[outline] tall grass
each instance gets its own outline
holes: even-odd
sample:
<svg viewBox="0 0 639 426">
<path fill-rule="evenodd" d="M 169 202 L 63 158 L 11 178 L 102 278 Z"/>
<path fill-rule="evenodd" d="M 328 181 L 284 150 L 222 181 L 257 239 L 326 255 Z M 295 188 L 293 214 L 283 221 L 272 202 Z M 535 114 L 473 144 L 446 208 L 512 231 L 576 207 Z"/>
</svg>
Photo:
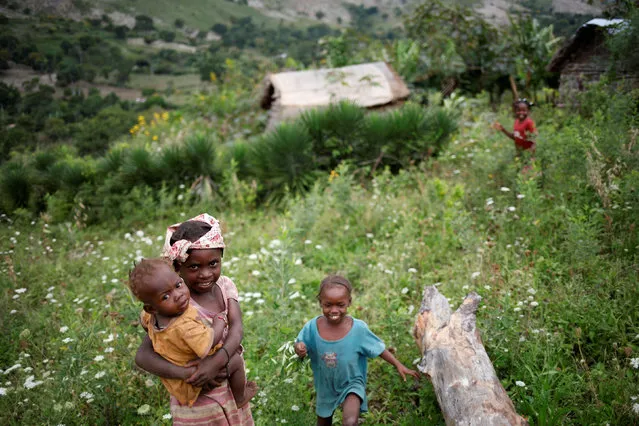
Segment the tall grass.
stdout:
<svg viewBox="0 0 639 426">
<path fill-rule="evenodd" d="M 315 423 L 311 367 L 293 358 L 290 344 L 305 321 L 320 313 L 315 297 L 319 280 L 327 273 L 344 273 L 355 285 L 350 313 L 366 321 L 407 366 L 420 357 L 410 333 L 424 285 L 437 285 L 456 308 L 467 293 L 476 290 L 483 298 L 477 317 L 483 341 L 500 379 L 519 412 L 533 424 L 636 424 L 639 418 L 636 406 L 639 393 L 639 292 L 637 288 L 637 176 L 636 113 L 625 95 L 610 95 L 587 120 L 559 109 L 534 112 L 540 131 L 537 155 L 529 172 L 516 160 L 512 142 L 489 130 L 485 114 L 489 102 L 475 101 L 465 112 L 465 123 L 446 152 L 396 173 L 380 168 L 368 183 L 355 177 L 358 165 L 344 164 L 296 195 L 284 196 L 282 210 L 265 205 L 253 210 L 239 198 L 232 203 L 201 203 L 175 192 L 140 186 L 100 208 L 123 219 L 84 228 L 74 223 L 51 223 L 46 216 L 35 221 L 21 214 L 0 218 L 0 301 L 5 308 L 0 313 L 5 332 L 0 335 L 0 370 L 3 378 L 0 413 L 2 424 L 64 423 L 168 424 L 168 397 L 158 380 L 135 369 L 132 361 L 143 332 L 136 322 L 140 309 L 123 284 L 129 267 L 137 257 L 157 255 L 166 225 L 206 211 L 221 219 L 228 244 L 222 271 L 238 284 L 244 323 L 244 347 L 249 379 L 258 381 L 262 391 L 251 403 L 257 425 Z M 368 391 L 370 411 L 365 417 L 366 424 L 445 424 L 431 387 L 425 379 L 420 384 L 405 383 L 382 361 L 370 360 Z M 264 160 L 254 178 L 266 185 L 289 185 L 279 178 L 289 172 L 292 180 L 315 170 L 311 136 L 297 123 L 264 136 L 278 139 L 254 144 L 248 158 Z M 270 176 L 268 165 L 283 169 Z M 235 186 L 239 195 L 251 192 Z"/>
</svg>

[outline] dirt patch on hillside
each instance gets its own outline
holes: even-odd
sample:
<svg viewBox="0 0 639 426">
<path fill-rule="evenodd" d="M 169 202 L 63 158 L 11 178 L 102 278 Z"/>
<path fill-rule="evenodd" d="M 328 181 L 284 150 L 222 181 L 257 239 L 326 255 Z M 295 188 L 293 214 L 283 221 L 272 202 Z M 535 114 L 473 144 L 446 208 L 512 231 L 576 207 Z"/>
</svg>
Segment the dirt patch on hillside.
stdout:
<svg viewBox="0 0 639 426">
<path fill-rule="evenodd" d="M 552 3 L 554 11 L 560 13 L 584 14 L 597 15 L 601 14 L 602 8 L 595 5 L 591 5 L 584 1 L 574 0 L 553 0 Z"/>
<path fill-rule="evenodd" d="M 127 43 L 128 45 L 144 47 L 151 47 L 157 49 L 168 49 L 192 54 L 197 52 L 197 47 L 191 46 L 185 44 L 169 42 L 165 42 L 160 40 L 157 40 L 149 44 L 146 43 L 143 38 L 128 38 Z"/>
<path fill-rule="evenodd" d="M 476 11 L 484 17 L 489 22 L 495 25 L 510 25 L 509 14 L 516 12 L 521 12 L 526 10 L 520 6 L 512 4 L 512 2 L 505 0 L 485 0 L 482 6 L 476 8 Z"/>
<path fill-rule="evenodd" d="M 18 88 L 22 93 L 24 90 L 24 83 L 32 81 L 34 78 L 38 78 L 41 84 L 49 85 L 55 87 L 56 79 L 56 75 L 39 73 L 26 66 L 16 64 L 11 69 L 0 72 L 0 81 Z M 93 88 L 98 89 L 101 95 L 105 96 L 111 93 L 115 93 L 120 99 L 132 101 L 141 96 L 140 90 L 86 82 L 81 81 L 67 87 L 72 89 L 81 90 L 86 94 Z M 56 87 L 56 96 L 61 96 L 64 90 L 63 88 Z"/>
</svg>

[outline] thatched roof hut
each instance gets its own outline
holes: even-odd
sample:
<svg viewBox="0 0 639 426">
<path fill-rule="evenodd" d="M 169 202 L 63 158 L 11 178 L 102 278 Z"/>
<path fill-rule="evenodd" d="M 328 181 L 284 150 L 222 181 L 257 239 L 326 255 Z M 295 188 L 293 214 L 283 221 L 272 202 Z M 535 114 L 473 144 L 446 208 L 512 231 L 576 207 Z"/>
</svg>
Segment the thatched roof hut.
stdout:
<svg viewBox="0 0 639 426">
<path fill-rule="evenodd" d="M 547 68 L 548 71 L 560 74 L 559 92 L 563 100 L 569 100 L 573 98 L 575 93 L 584 90 L 588 84 L 599 80 L 602 74 L 609 70 L 611 55 L 606 45 L 606 36 L 617 31 L 622 31 L 626 21 L 619 19 L 606 19 L 596 18 L 585 23 L 577 31 L 553 57 Z M 627 70 L 618 74 L 618 78 L 626 80 L 632 86 L 636 87 L 639 82 L 639 70 Z"/>
<path fill-rule="evenodd" d="M 375 108 L 398 105 L 409 96 L 410 92 L 406 85 L 389 64 L 382 62 L 377 62 L 332 69 L 311 70 L 296 72 L 286 72 L 268 75 L 265 80 L 265 86 L 261 104 L 263 108 L 271 111 L 269 128 L 282 121 L 295 117 L 306 110 L 329 105 L 330 103 L 349 100 L 365 108 Z"/>
</svg>

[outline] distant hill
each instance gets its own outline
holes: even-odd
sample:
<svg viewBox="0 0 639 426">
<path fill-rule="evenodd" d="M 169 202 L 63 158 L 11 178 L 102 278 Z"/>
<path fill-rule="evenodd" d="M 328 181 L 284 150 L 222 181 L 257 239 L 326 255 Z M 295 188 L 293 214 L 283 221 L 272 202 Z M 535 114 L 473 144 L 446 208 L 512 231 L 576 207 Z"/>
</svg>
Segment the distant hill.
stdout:
<svg viewBox="0 0 639 426">
<path fill-rule="evenodd" d="M 214 23 L 227 23 L 231 20 L 251 16 L 256 23 L 274 27 L 283 21 L 288 24 L 304 26 L 319 22 L 337 26 L 348 26 L 356 13 L 376 15 L 375 22 L 382 26 L 393 26 L 400 23 L 401 15 L 424 0 L 218 0 L 133 0 L 0 0 L 0 11 L 5 14 L 44 13 L 61 15 L 75 19 L 86 17 L 97 17 L 107 13 L 114 22 L 130 26 L 134 25 L 136 15 L 143 14 L 153 17 L 158 26 L 172 26 L 176 19 L 180 19 L 189 27 L 202 30 L 209 29 Z M 507 14 L 528 13 L 533 15 L 553 13 L 597 15 L 601 13 L 601 5 L 608 2 L 596 1 L 592 6 L 585 0 L 455 0 L 459 3 L 470 5 L 488 19 L 498 24 L 507 22 Z"/>
</svg>

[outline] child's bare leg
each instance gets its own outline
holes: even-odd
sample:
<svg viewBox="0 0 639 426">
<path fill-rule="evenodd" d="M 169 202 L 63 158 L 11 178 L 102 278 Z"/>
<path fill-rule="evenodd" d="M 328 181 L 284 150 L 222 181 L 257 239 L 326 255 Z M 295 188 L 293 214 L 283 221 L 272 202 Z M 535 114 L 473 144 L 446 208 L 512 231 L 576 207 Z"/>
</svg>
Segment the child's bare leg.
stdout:
<svg viewBox="0 0 639 426">
<path fill-rule="evenodd" d="M 357 426 L 360 412 L 361 400 L 356 394 L 350 392 L 347 396 L 343 404 L 342 410 L 343 412 L 343 417 L 342 426 Z"/>
<path fill-rule="evenodd" d="M 258 389 L 255 382 L 246 382 L 246 376 L 244 366 L 244 362 L 241 356 L 236 353 L 231 358 L 228 365 L 229 375 L 229 382 L 237 407 L 240 408 L 247 404 L 256 394 Z"/>
<path fill-rule="evenodd" d="M 317 416 L 317 426 L 332 426 L 332 416 L 330 417 L 325 418 Z"/>
</svg>

